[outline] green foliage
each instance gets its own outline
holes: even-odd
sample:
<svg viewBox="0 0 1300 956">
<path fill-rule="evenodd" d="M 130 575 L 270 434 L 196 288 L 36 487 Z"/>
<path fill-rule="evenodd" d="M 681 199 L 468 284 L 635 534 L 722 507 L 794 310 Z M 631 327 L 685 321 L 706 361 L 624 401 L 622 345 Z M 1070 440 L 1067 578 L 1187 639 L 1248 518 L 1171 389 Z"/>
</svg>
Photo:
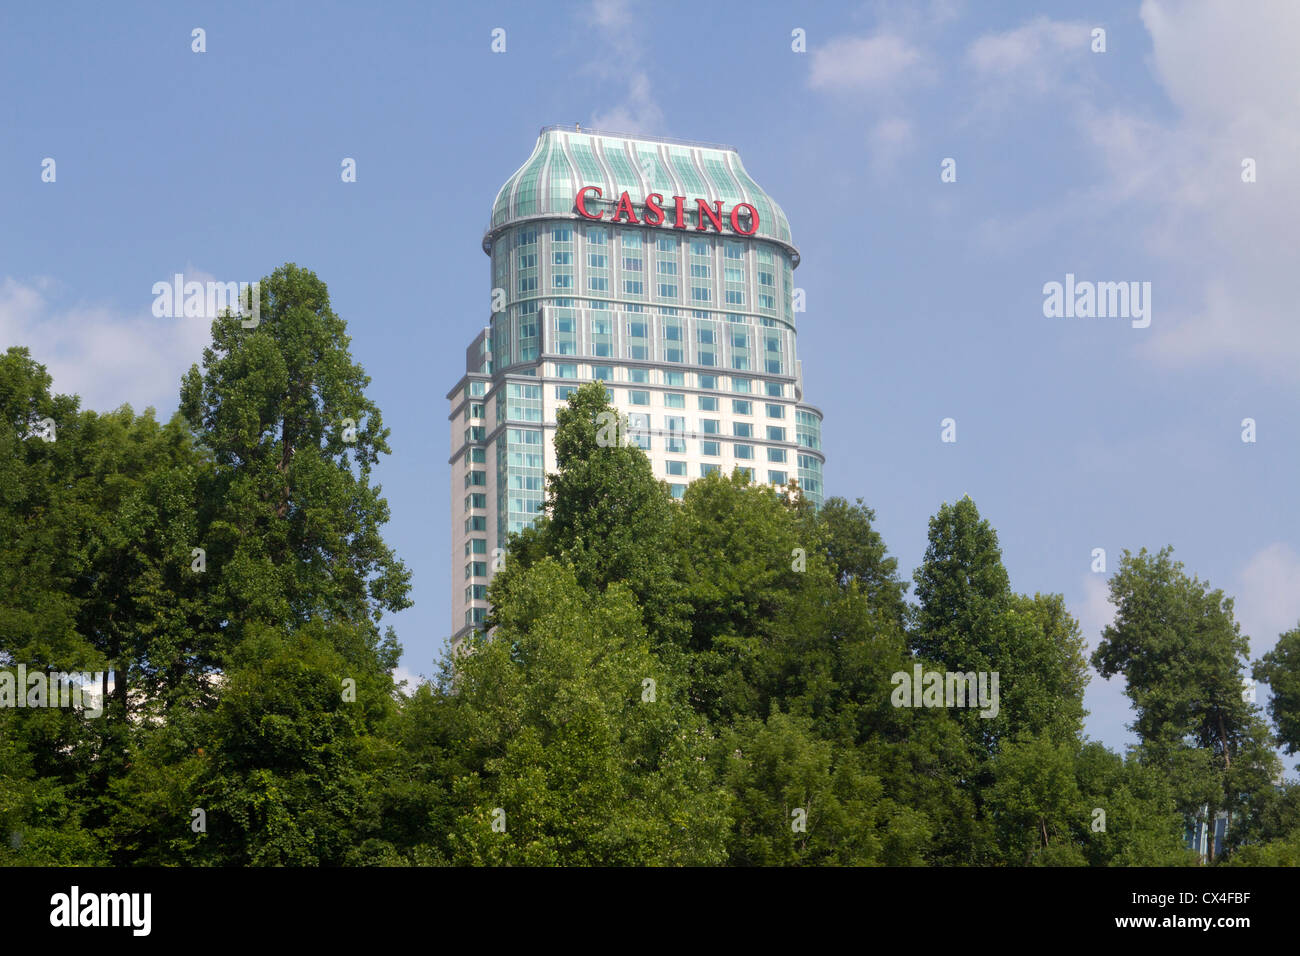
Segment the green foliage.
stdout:
<svg viewBox="0 0 1300 956">
<path fill-rule="evenodd" d="M 1107 627 L 1091 660 L 1105 678 L 1121 672 L 1138 715 L 1135 726 L 1146 759 L 1163 768 L 1171 782 L 1182 813 L 1203 818 L 1219 810 L 1240 810 L 1243 795 L 1268 786 L 1279 771 L 1269 735 L 1254 705 L 1244 698 L 1244 666 L 1250 644 L 1233 617 L 1233 600 L 1198 579 L 1186 575 L 1168 547 L 1154 554 L 1125 552 L 1119 570 L 1110 582 L 1111 602 L 1117 610 L 1114 623 Z"/>
<path fill-rule="evenodd" d="M 1126 555 L 1110 586 L 1118 615 L 1092 657 L 1103 676 L 1124 674 L 1142 742 L 1125 758 L 1083 738 L 1084 640 L 1061 595 L 1014 592 L 994 529 L 967 497 L 934 515 L 913 603 L 868 506 L 833 497 L 816 509 L 796 491 L 753 485 L 740 473 L 702 477 L 675 503 L 641 451 L 626 444 L 602 383 L 580 387 L 556 415 L 556 472 L 547 477 L 546 516 L 509 542 L 509 559 L 491 582 L 488 628 L 445 657 L 434 680 L 401 694 L 390 676 L 400 650 L 382 615 L 409 606 L 409 574 L 379 533 L 390 512 L 372 476 L 389 436 L 322 281 L 289 263 L 261 283 L 261 324 L 250 330 L 230 314 L 213 322 L 213 343 L 182 381 L 180 412 L 164 425 L 149 410 L 81 411 L 77 398 L 50 393 L 50 375 L 21 347 L 0 358 L 0 667 L 117 672 L 104 717 L 63 709 L 0 709 L 0 865 L 893 865 L 1174 866 L 1198 862 L 1182 843 L 1188 819 L 1229 812 L 1229 864 L 1294 865 L 1300 860 L 1300 788 L 1279 780 L 1267 727 L 1241 694 L 1246 641 L 1232 617 L 1232 600 L 1182 572 L 1169 553 Z M 922 669 L 999 673 L 999 716 L 989 719 L 975 709 L 895 705 L 893 676 Z M 1254 666 L 1274 690 L 1270 714 L 1285 745 L 1299 750 L 1300 627 Z M 57 441 L 41 438 L 44 419 L 56 423 Z"/>
<path fill-rule="evenodd" d="M 1267 683 L 1271 691 L 1269 714 L 1275 724 L 1278 738 L 1288 754 L 1300 753 L 1300 626 L 1280 635 L 1275 647 L 1254 664 L 1253 673 L 1255 679 Z"/>
<path fill-rule="evenodd" d="M 459 813 L 451 835 L 453 862 L 530 865 L 713 864 L 723 862 L 727 815 L 726 794 L 712 784 L 703 758 L 709 741 L 703 724 L 686 703 L 676 679 L 651 653 L 639 610 L 628 588 L 614 583 L 600 597 L 586 593 L 572 568 L 549 557 L 512 579 L 509 603 L 499 608 L 495 636 L 474 641 L 456 665 L 453 681 L 444 689 L 446 706 L 452 708 L 472 769 L 451 783 Z"/>
</svg>

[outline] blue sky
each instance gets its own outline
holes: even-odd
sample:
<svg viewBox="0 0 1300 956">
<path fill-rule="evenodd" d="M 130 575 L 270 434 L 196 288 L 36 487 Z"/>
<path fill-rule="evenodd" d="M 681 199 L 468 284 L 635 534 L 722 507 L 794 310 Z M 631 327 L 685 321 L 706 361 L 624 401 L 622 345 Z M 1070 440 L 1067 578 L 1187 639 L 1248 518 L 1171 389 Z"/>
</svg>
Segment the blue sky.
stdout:
<svg viewBox="0 0 1300 956">
<path fill-rule="evenodd" d="M 867 501 L 892 552 L 909 575 L 924 553 L 927 520 L 941 504 L 969 493 L 997 529 L 1015 589 L 1063 593 L 1093 646 L 1111 611 L 1091 550 L 1105 547 L 1111 571 L 1123 550 L 1172 544 L 1189 569 L 1231 594 L 1257 657 L 1300 619 L 1300 325 L 1294 283 L 1300 196 L 1300 8 L 1289 2 L 1006 3 L 708 4 L 607 2 L 479 5 L 457 11 L 420 4 L 74 4 L 4 9 L 0 30 L 0 348 L 22 343 L 89 407 L 175 408 L 178 380 L 209 338 L 206 321 L 153 318 L 151 285 L 182 271 L 192 278 L 255 279 L 292 260 L 326 281 L 390 429 L 394 453 L 378 471 L 394 517 L 385 535 L 414 572 L 414 607 L 392 619 L 405 649 L 404 672 L 429 674 L 449 629 L 446 392 L 462 373 L 464 348 L 486 320 L 490 280 L 480 240 L 497 188 L 528 157 L 540 126 L 558 122 L 735 144 L 757 181 L 785 207 L 804 260 L 795 277 L 808 299 L 798 333 L 808 399 L 825 410 L 826 492 Z M 1070 273 L 1080 280 L 1151 282 L 1151 326 L 1140 330 L 1123 318 L 1045 318 L 1043 286 Z M 1088 733 L 1115 747 L 1131 740 L 1122 682 L 1092 680 Z M 357 183 L 340 182 L 343 157 L 357 160 Z M 955 418 L 957 442 L 940 442 L 940 421 Z M 206 53 L 191 52 L 193 28 L 206 30 Z M 940 182 L 943 159 L 956 160 L 956 182 Z M 1257 442 L 1240 440 L 1245 417 L 1256 420 Z M 56 182 L 41 182 L 44 158 L 56 160 Z M 506 52 L 491 52 L 493 29 L 505 29 Z M 1106 52 L 1092 52 L 1094 28 L 1105 29 Z M 1245 158 L 1255 160 L 1256 182 L 1241 181 Z"/>
</svg>

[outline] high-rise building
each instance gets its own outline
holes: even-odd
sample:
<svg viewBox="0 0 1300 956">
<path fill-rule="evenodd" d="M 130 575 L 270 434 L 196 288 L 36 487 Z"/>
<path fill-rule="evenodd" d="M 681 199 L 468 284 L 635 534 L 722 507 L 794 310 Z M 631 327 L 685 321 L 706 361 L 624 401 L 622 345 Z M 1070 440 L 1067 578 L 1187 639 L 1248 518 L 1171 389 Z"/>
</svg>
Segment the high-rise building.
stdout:
<svg viewBox="0 0 1300 956">
<path fill-rule="evenodd" d="M 484 619 L 486 587 L 511 533 L 530 525 L 543 511 L 545 474 L 556 469 L 552 445 L 556 410 L 580 383 L 604 381 L 613 405 L 628 418 L 630 436 L 648 455 L 656 472 L 680 498 L 688 482 L 712 471 L 745 468 L 755 482 L 781 484 L 795 478 L 803 495 L 820 505 L 822 494 L 821 410 L 804 402 L 802 372 L 796 351 L 796 312 L 803 308 L 792 279 L 800 260 L 784 211 L 748 175 L 736 150 L 729 146 L 546 126 L 531 156 L 498 191 L 482 246 L 491 261 L 491 323 L 476 334 L 466 353 L 466 374 L 446 396 L 450 402 L 453 632 L 456 642 Z"/>
</svg>

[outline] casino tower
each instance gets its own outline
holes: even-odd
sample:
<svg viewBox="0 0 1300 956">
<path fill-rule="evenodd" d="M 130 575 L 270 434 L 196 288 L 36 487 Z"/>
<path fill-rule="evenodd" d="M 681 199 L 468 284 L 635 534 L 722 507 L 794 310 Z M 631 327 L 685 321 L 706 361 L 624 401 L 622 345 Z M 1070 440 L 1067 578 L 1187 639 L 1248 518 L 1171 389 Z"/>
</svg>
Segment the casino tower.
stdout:
<svg viewBox="0 0 1300 956">
<path fill-rule="evenodd" d="M 530 525 L 543 511 L 545 474 L 556 469 L 552 445 L 556 411 L 578 385 L 597 379 L 605 383 L 613 405 L 628 418 L 630 440 L 646 451 L 658 476 L 680 497 L 689 481 L 716 470 L 745 469 L 754 482 L 781 484 L 795 478 L 804 497 L 822 503 L 821 410 L 805 402 L 802 369 L 796 353 L 796 312 L 803 308 L 792 279 L 800 260 L 784 211 L 752 180 L 732 146 L 551 126 L 542 129 L 532 154 L 497 193 L 482 246 L 491 261 L 491 317 L 466 350 L 466 373 L 447 395 L 450 404 L 453 642 L 457 642 L 482 621 L 487 611 L 486 588 L 510 533 Z"/>
</svg>

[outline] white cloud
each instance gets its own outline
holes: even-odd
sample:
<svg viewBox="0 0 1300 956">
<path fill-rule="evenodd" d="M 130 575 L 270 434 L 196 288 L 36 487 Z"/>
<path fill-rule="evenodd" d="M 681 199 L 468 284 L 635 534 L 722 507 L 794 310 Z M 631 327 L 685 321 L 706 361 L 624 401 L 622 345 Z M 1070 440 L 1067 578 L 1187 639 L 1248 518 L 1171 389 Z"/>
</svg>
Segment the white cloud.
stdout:
<svg viewBox="0 0 1300 956">
<path fill-rule="evenodd" d="M 202 350 L 210 341 L 210 320 L 193 318 L 157 318 L 152 315 L 152 281 L 142 284 L 139 308 L 126 311 L 104 305 L 60 304 L 58 284 L 46 277 L 26 282 L 7 277 L 0 285 L 0 348 L 27 346 L 34 360 L 45 365 L 52 377 L 54 391 L 81 395 L 83 408 L 107 411 L 129 402 L 138 412 L 151 405 L 166 414 L 176 406 L 181 376 L 191 365 L 202 360 Z M 190 270 L 186 278 L 205 282 L 212 277 Z"/>
<path fill-rule="evenodd" d="M 931 71 L 921 51 L 898 34 L 878 33 L 873 35 L 856 37 L 837 37 L 811 51 L 812 62 L 808 85 L 814 89 L 876 94 L 888 92 L 907 82 L 929 78 Z"/>
<path fill-rule="evenodd" d="M 1120 749 L 1125 745 L 1136 741 L 1136 736 L 1126 728 L 1137 716 L 1125 692 L 1126 682 L 1121 674 L 1109 680 L 1103 679 L 1090 665 L 1089 672 L 1091 678 L 1085 692 L 1084 706 L 1089 712 L 1087 727 L 1090 737 L 1103 741 L 1113 748 Z M 1078 622 L 1085 641 L 1084 655 L 1088 658 L 1100 642 L 1103 629 L 1114 621 L 1116 608 L 1109 601 L 1108 574 L 1085 574 L 1081 582 L 1082 600 L 1073 604 L 1071 611 Z"/>
<path fill-rule="evenodd" d="M 1028 83 L 1041 92 L 1055 85 L 1062 74 L 1062 67 L 1067 60 L 1087 54 L 1090 49 L 1090 26 L 1077 22 L 1052 21 L 1042 16 L 1027 24 L 1009 31 L 985 34 L 973 41 L 967 51 L 966 61 L 980 76 L 1013 78 L 1020 84 Z"/>
<path fill-rule="evenodd" d="M 399 665 L 398 667 L 394 668 L 391 674 L 395 682 L 400 683 L 405 680 L 406 684 L 404 692 L 409 695 L 415 691 L 418 687 L 426 682 L 426 678 L 411 671 L 406 668 Z"/>
<path fill-rule="evenodd" d="M 1280 634 L 1297 626 L 1300 621 L 1300 555 L 1285 543 L 1275 543 L 1261 550 L 1251 557 L 1239 574 L 1234 604 L 1235 615 L 1242 627 L 1242 631 L 1251 637 L 1251 660 L 1255 659 L 1273 648 Z"/>
<path fill-rule="evenodd" d="M 1109 601 L 1109 590 L 1107 574 L 1087 574 L 1082 580 L 1083 602 L 1079 604 L 1075 615 L 1087 644 L 1089 654 L 1100 642 L 1103 629 L 1113 623 L 1116 609 Z"/>
<path fill-rule="evenodd" d="M 1162 127 L 1144 123 L 1141 138 L 1095 140 L 1110 157 L 1120 191 L 1132 194 L 1139 182 L 1158 213 L 1148 236 L 1153 250 L 1199 280 L 1178 291 L 1180 308 L 1173 323 L 1154 327 L 1148 354 L 1162 363 L 1176 365 L 1231 362 L 1292 379 L 1300 375 L 1300 333 L 1293 286 L 1296 222 L 1300 215 L 1300 74 L 1300 6 L 1291 2 L 1261 2 L 1242 7 L 1205 2 L 1171 4 L 1146 0 L 1141 12 L 1152 39 L 1155 74 L 1180 115 Z M 1257 182 L 1242 183 L 1242 160 L 1255 159 Z M 1122 115 L 1110 121 L 1110 129 L 1143 121 Z"/>
<path fill-rule="evenodd" d="M 648 72 L 640 67 L 644 39 L 641 28 L 642 22 L 635 17 L 627 0 L 593 0 L 590 9 L 592 22 L 601 35 L 600 47 L 613 55 L 598 59 L 589 68 L 606 85 L 626 84 L 622 98 L 611 107 L 593 112 L 590 122 L 594 128 L 612 131 L 645 134 L 662 130 L 664 114 L 654 94 Z"/>
</svg>

